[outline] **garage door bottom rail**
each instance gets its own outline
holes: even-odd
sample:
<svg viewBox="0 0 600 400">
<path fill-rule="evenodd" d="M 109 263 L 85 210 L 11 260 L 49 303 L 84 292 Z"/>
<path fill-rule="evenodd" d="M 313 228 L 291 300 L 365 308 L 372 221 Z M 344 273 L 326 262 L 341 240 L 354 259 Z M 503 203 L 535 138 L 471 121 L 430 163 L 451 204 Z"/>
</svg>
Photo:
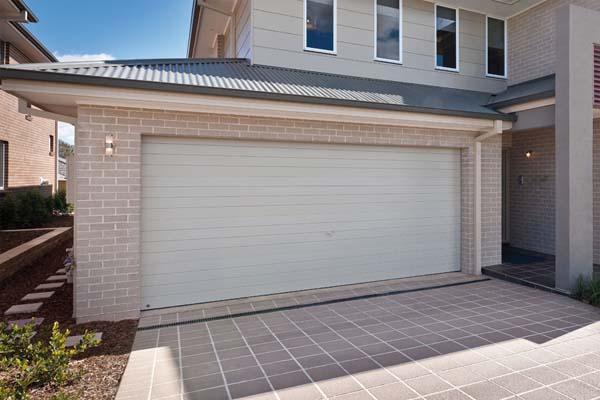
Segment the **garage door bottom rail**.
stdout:
<svg viewBox="0 0 600 400">
<path fill-rule="evenodd" d="M 161 310 L 150 310 L 151 315 L 143 315 L 149 312 L 143 312 L 138 327 L 139 331 L 175 326 L 257 315 L 282 311 L 333 304 L 342 302 L 382 297 L 406 293 L 450 287 L 467 285 L 492 280 L 488 278 L 484 278 L 457 273 L 442 274 L 426 276 L 421 279 L 412 278 L 389 281 L 382 281 L 365 284 L 311 290 L 253 298 L 240 299 L 233 301 L 226 301 L 197 305 L 195 309 L 190 309 L 191 306 L 180 307 L 178 312 L 172 308 L 163 310 L 164 313 L 155 314 Z"/>
</svg>

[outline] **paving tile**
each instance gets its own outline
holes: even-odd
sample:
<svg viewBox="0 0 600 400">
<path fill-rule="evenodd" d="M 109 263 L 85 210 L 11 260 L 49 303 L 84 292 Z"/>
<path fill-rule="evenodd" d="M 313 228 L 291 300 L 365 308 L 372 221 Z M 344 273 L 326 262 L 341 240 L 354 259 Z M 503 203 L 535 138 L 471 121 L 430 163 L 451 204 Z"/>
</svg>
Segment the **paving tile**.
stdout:
<svg viewBox="0 0 600 400">
<path fill-rule="evenodd" d="M 586 383 L 599 389 L 600 389 L 600 372 L 595 372 L 590 374 L 582 376 L 578 379 Z"/>
<path fill-rule="evenodd" d="M 471 400 L 471 398 L 462 392 L 456 389 L 453 389 L 448 391 L 431 395 L 426 397 L 426 400 Z"/>
<path fill-rule="evenodd" d="M 301 369 L 301 366 L 294 360 L 289 360 L 268 364 L 261 364 L 262 367 L 267 375 L 269 376 L 295 371 Z"/>
<path fill-rule="evenodd" d="M 224 387 L 219 387 L 221 388 L 216 388 L 210 389 L 194 392 L 189 393 L 185 393 L 181 396 L 183 400 L 228 400 L 229 398 L 227 391 Z"/>
<path fill-rule="evenodd" d="M 21 304 L 12 306 L 8 309 L 5 311 L 4 315 L 26 314 L 30 314 L 36 312 L 37 312 L 42 305 L 43 303 L 39 302 L 37 303 L 33 303 Z"/>
<path fill-rule="evenodd" d="M 233 399 L 255 396 L 256 395 L 271 394 L 272 391 L 270 386 L 266 379 L 260 379 L 256 380 L 228 385 L 229 390 L 232 398 Z"/>
<path fill-rule="evenodd" d="M 225 377 L 228 384 L 230 384 L 259 379 L 265 377 L 261 369 L 257 366 L 253 367 L 250 367 L 232 371 L 225 372 Z"/>
<path fill-rule="evenodd" d="M 66 283 L 64 282 L 58 282 L 54 283 L 46 283 L 38 285 L 35 289 L 36 290 L 40 290 L 57 289 L 61 287 Z"/>
<path fill-rule="evenodd" d="M 370 389 L 370 392 L 375 396 L 377 400 L 408 400 L 416 398 L 420 396 L 413 390 L 403 383 L 399 382 L 397 383 L 392 383 L 392 384 Z"/>
<path fill-rule="evenodd" d="M 428 395 L 437 392 L 443 391 L 451 388 L 451 386 L 442 380 L 438 377 L 434 375 L 430 374 L 422 377 L 406 380 L 405 383 L 418 393 L 422 395 Z"/>
<path fill-rule="evenodd" d="M 300 399 L 305 400 L 319 400 L 323 399 L 323 396 L 315 384 L 308 384 L 304 385 L 277 390 L 277 395 L 280 400 L 296 400 Z M 339 398 L 335 400 L 342 399 Z"/>
<path fill-rule="evenodd" d="M 183 392 L 193 392 L 213 388 L 219 387 L 224 385 L 224 380 L 222 374 L 218 373 L 218 374 L 205 375 L 201 377 L 191 378 L 192 379 L 183 380 Z"/>
<path fill-rule="evenodd" d="M 66 347 L 72 347 L 78 345 L 81 341 L 83 337 L 82 335 L 73 335 L 75 336 L 71 336 L 67 337 L 65 344 Z M 103 333 L 101 332 L 97 332 L 94 334 L 94 338 L 101 341 Z"/>
<path fill-rule="evenodd" d="M 526 400 L 568 400 L 569 398 L 549 388 L 542 388 L 537 390 L 519 395 L 519 399 Z"/>
<path fill-rule="evenodd" d="M 296 359 L 301 366 L 306 369 L 335 363 L 335 360 L 329 356 L 325 354 L 310 356 Z"/>
<path fill-rule="evenodd" d="M 66 275 L 52 275 L 45 280 L 50 282 L 55 281 L 60 281 L 68 279 Z"/>
<path fill-rule="evenodd" d="M 480 382 L 482 383 L 477 383 L 467 386 L 461 388 L 462 392 L 463 391 L 475 399 L 480 400 L 498 400 L 503 399 L 508 397 L 512 394 L 505 389 L 491 382 Z"/>
<path fill-rule="evenodd" d="M 376 369 L 368 371 L 353 374 L 354 378 L 360 382 L 364 387 L 369 388 L 380 386 L 387 384 L 393 383 L 399 381 L 395 377 L 385 370 L 383 369 Z"/>
<path fill-rule="evenodd" d="M 462 386 L 475 383 L 485 379 L 476 374 L 466 367 L 457 368 L 445 371 L 441 371 L 437 373 L 440 377 L 451 384 L 455 386 Z"/>
<path fill-rule="evenodd" d="M 522 371 L 521 373 L 526 376 L 532 379 L 545 385 L 550 385 L 569 378 L 567 376 L 555 370 L 545 366 L 541 366 L 531 369 Z"/>
<path fill-rule="evenodd" d="M 529 391 L 533 390 L 542 386 L 542 384 L 535 381 L 525 376 L 518 373 L 514 373 L 493 379 L 492 382 L 507 389 L 513 393 L 518 394 Z"/>
<path fill-rule="evenodd" d="M 21 300 L 22 301 L 26 301 L 41 300 L 50 298 L 54 293 L 53 291 L 49 292 L 38 292 L 30 293 L 24 296 Z"/>
<path fill-rule="evenodd" d="M 566 381 L 550 386 L 550 388 L 558 392 L 574 399 L 580 400 L 584 400 L 593 399 L 600 396 L 600 390 L 589 385 L 581 381 L 575 379 L 571 379 L 573 380 Z"/>
<path fill-rule="evenodd" d="M 594 371 L 589 367 L 571 360 L 565 360 L 554 363 L 548 364 L 548 368 L 549 367 L 563 374 L 571 377 L 575 377 L 583 375 Z"/>
<path fill-rule="evenodd" d="M 19 327 L 22 327 L 29 323 L 33 323 L 37 326 L 41 325 L 43 323 L 44 319 L 45 318 L 37 318 L 33 317 L 33 318 L 24 319 L 16 320 L 12 320 L 8 321 L 8 325 L 9 327 L 15 325 Z"/>
<path fill-rule="evenodd" d="M 335 400 L 373 400 L 373 398 L 367 391 L 363 390 L 360 391 L 343 395 L 335 397 Z"/>
<path fill-rule="evenodd" d="M 268 379 L 271 383 L 275 390 L 280 390 L 305 385 L 311 384 L 310 378 L 302 371 L 298 371 L 269 377 Z"/>
<path fill-rule="evenodd" d="M 354 392 L 361 390 L 361 387 L 358 382 L 349 376 L 343 376 L 328 380 L 320 380 L 315 382 L 320 389 L 329 397 L 338 396 Z"/>
</svg>

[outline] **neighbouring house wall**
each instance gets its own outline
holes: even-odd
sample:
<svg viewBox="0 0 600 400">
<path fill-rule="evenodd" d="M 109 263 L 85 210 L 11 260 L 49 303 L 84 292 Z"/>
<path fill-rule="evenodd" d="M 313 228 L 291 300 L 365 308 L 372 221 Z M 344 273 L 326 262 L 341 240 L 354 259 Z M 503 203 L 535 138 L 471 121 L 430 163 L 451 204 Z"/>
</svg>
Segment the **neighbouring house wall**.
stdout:
<svg viewBox="0 0 600 400">
<path fill-rule="evenodd" d="M 251 4 L 251 0 L 240 0 L 237 5 L 231 22 L 226 33 L 225 49 L 225 58 L 252 58 L 252 30 L 251 15 L 252 11 Z"/>
<path fill-rule="evenodd" d="M 8 142 L 8 157 L 7 186 L 9 190 L 21 187 L 39 187 L 41 178 L 48 180 L 53 189 L 56 187 L 56 159 L 57 155 L 56 146 L 56 122 L 38 117 L 33 117 L 32 121 L 27 121 L 24 115 L 18 112 L 18 102 L 17 98 L 3 91 L 0 91 L 0 141 Z M 54 136 L 55 146 L 55 153 L 50 156 L 49 147 L 49 135 Z"/>
<path fill-rule="evenodd" d="M 526 131 L 512 134 L 512 146 L 510 150 L 510 242 L 513 246 L 549 254 L 555 254 L 555 133 L 554 128 L 531 131 Z M 600 264 L 600 120 L 594 120 L 593 150 L 594 236 L 594 263 Z M 531 159 L 527 160 L 524 153 L 529 150 L 534 151 Z M 524 185 L 518 185 L 518 178 L 521 174 L 525 177 Z"/>
<path fill-rule="evenodd" d="M 539 5 L 513 18 L 508 20 L 509 60 L 509 83 L 513 84 L 549 75 L 555 72 L 556 58 L 556 33 L 557 29 L 556 20 L 557 11 L 560 7 L 571 4 L 595 10 L 600 12 L 600 0 L 548 0 Z"/>
<path fill-rule="evenodd" d="M 75 157 L 76 177 L 75 251 L 77 262 L 75 281 L 75 311 L 78 322 L 102 319 L 114 320 L 137 317 L 140 309 L 140 283 L 141 139 L 143 135 L 291 141 L 323 143 L 347 143 L 367 145 L 399 145 L 461 148 L 462 200 L 462 266 L 464 271 L 473 273 L 473 132 L 467 132 L 361 124 L 350 124 L 289 119 L 261 118 L 90 106 L 80 106 L 78 110 L 78 126 Z M 501 156 L 501 137 L 484 142 L 482 151 L 483 195 L 482 213 L 483 227 L 482 259 L 484 265 L 498 264 L 501 260 L 500 204 L 501 178 L 499 171 Z M 108 133 L 115 136 L 115 153 L 113 157 L 104 156 L 104 138 Z"/>
<path fill-rule="evenodd" d="M 337 55 L 303 51 L 304 37 L 303 1 L 253 0 L 253 63 L 380 79 L 409 82 L 494 92 L 504 90 L 506 82 L 500 79 L 487 78 L 485 72 L 485 15 L 460 9 L 459 19 L 460 73 L 435 70 L 435 36 L 434 3 L 421 0 L 403 0 L 403 65 L 374 61 L 374 0 L 337 0 Z"/>
</svg>

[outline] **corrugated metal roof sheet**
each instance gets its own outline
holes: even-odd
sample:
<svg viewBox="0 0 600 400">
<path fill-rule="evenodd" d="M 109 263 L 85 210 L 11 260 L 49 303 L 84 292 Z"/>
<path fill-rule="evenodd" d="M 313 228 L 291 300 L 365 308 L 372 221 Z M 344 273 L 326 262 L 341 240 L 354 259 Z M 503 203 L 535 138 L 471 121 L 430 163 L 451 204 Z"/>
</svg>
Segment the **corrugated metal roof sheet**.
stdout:
<svg viewBox="0 0 600 400">
<path fill-rule="evenodd" d="M 153 89 L 251 97 L 287 99 L 293 101 L 304 101 L 379 108 L 398 109 L 413 111 L 508 119 L 511 117 L 487 107 L 490 94 L 479 92 L 407 83 L 363 78 L 251 64 L 246 59 L 175 59 L 171 60 L 136 60 L 77 63 L 23 64 L 0 68 L 0 78 L 14 78 L 111 85 Z"/>
<path fill-rule="evenodd" d="M 491 108 L 498 109 L 530 101 L 553 97 L 555 94 L 555 75 L 551 75 L 535 79 L 510 86 L 505 91 L 492 96 L 488 104 Z"/>
</svg>

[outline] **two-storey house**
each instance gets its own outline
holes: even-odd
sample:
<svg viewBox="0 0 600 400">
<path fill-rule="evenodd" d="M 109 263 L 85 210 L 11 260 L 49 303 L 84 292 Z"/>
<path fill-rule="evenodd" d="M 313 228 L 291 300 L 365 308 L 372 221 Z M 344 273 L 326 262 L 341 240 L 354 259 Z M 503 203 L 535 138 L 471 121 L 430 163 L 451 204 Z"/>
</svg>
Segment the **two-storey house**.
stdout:
<svg viewBox="0 0 600 400">
<path fill-rule="evenodd" d="M 502 263 L 503 240 L 515 247 L 556 256 L 556 289 L 569 290 L 580 275 L 591 276 L 594 262 L 600 262 L 600 189 L 599 149 L 600 125 L 595 122 L 595 44 L 600 42 L 600 2 L 589 0 L 447 0 L 443 3 L 418 0 L 194 0 L 187 59 L 21 65 L 0 69 L 3 89 L 62 118 L 77 118 L 75 249 L 77 264 L 75 284 L 76 317 L 81 321 L 138 317 L 141 311 L 270 294 L 457 271 L 478 275 L 487 267 Z"/>
<path fill-rule="evenodd" d="M 11 191 L 40 190 L 45 194 L 51 194 L 57 187 L 57 130 L 56 121 L 19 112 L 20 106 L 18 98 L 4 91 L 0 91 L 0 196 Z M 38 19 L 22 0 L 0 0 L 0 66 L 28 63 L 42 63 L 55 62 L 56 58 L 23 25 L 29 23 L 36 23 Z"/>
</svg>

